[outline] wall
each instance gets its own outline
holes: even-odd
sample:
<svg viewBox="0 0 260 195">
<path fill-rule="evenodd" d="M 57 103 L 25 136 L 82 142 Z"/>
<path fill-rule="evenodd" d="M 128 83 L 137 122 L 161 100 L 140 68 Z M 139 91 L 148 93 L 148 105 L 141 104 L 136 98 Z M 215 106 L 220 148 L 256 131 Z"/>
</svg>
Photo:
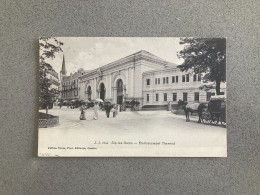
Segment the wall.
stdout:
<svg viewBox="0 0 260 195">
<path fill-rule="evenodd" d="M 144 99 L 143 104 L 146 105 L 166 105 L 169 101 L 173 101 L 173 93 L 177 93 L 177 99 L 173 102 L 176 103 L 180 100 L 183 100 L 183 93 L 187 93 L 187 102 L 194 102 L 194 93 L 199 91 L 199 102 L 206 102 L 206 92 L 198 88 L 203 85 L 203 81 L 198 81 L 198 75 L 196 75 L 196 81 L 193 80 L 193 73 L 186 72 L 182 72 L 176 68 L 167 68 L 165 69 L 160 69 L 157 71 L 147 72 L 143 73 L 143 81 L 142 79 L 143 87 L 143 95 Z M 150 85 L 146 85 L 146 79 L 150 79 Z M 167 93 L 167 101 L 164 101 L 164 93 Z M 156 94 L 160 95 L 159 96 L 159 101 L 156 101 Z M 182 82 L 182 76 L 185 75 L 185 82 Z M 186 82 L 187 74 L 189 75 L 189 82 Z M 147 94 L 149 94 L 149 102 L 146 101 Z M 173 75 L 175 79 L 173 84 L 172 80 Z M 176 82 L 176 76 L 178 76 L 178 82 Z M 166 81 L 166 77 L 168 77 L 168 84 Z M 165 83 L 163 83 L 163 78 L 165 78 Z M 155 79 L 157 79 L 157 84 L 155 84 Z M 158 84 L 158 79 L 160 79 L 160 84 Z"/>
</svg>

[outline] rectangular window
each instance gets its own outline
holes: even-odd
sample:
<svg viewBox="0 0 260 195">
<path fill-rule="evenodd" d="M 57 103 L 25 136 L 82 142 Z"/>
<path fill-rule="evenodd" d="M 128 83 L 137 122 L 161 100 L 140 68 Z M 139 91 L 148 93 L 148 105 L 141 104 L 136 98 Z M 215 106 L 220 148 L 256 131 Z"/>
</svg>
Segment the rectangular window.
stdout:
<svg viewBox="0 0 260 195">
<path fill-rule="evenodd" d="M 177 101 L 177 93 L 173 93 L 173 101 Z"/>
<path fill-rule="evenodd" d="M 186 82 L 189 82 L 189 74 L 187 74 L 186 77 Z"/>
<path fill-rule="evenodd" d="M 149 102 L 149 94 L 147 94 L 147 102 Z"/>
<path fill-rule="evenodd" d="M 201 81 L 201 74 L 198 74 L 198 81 Z"/>
<path fill-rule="evenodd" d="M 169 83 L 169 77 L 166 77 L 166 83 Z"/>
<path fill-rule="evenodd" d="M 160 78 L 158 78 L 158 84 L 160 84 Z"/>
<path fill-rule="evenodd" d="M 211 92 L 207 92 L 207 101 L 210 101 L 211 96 Z"/>
<path fill-rule="evenodd" d="M 195 75 L 197 74 L 193 75 L 193 81 L 196 81 L 197 75 Z"/>
<path fill-rule="evenodd" d="M 187 97 L 188 95 L 185 91 L 183 94 L 183 101 L 187 102 Z"/>
<path fill-rule="evenodd" d="M 150 79 L 148 79 L 146 81 L 148 86 L 149 84 L 150 86 Z"/>
<path fill-rule="evenodd" d="M 194 95 L 194 101 L 199 102 L 199 92 L 195 92 Z"/>
<path fill-rule="evenodd" d="M 185 82 L 185 75 L 182 75 L 182 82 Z"/>
<path fill-rule="evenodd" d="M 165 84 L 165 77 L 163 77 L 163 84 Z"/>
<path fill-rule="evenodd" d="M 178 76 L 176 76 L 176 83 L 178 83 Z"/>
<path fill-rule="evenodd" d="M 158 103 L 159 99 L 159 94 L 156 94 L 156 100 Z"/>
<path fill-rule="evenodd" d="M 167 101 L 167 93 L 164 93 L 164 101 Z"/>
<path fill-rule="evenodd" d="M 172 76 L 172 83 L 175 83 L 175 78 L 176 77 Z"/>
<path fill-rule="evenodd" d="M 157 77 L 155 80 L 155 84 L 157 84 Z"/>
</svg>

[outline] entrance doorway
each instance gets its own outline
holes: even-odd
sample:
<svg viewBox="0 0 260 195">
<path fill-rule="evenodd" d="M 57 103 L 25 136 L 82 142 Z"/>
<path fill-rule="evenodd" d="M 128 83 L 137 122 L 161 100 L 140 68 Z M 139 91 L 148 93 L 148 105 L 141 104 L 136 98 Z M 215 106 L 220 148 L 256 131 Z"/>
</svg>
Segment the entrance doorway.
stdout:
<svg viewBox="0 0 260 195">
<path fill-rule="evenodd" d="M 119 79 L 117 82 L 117 104 L 122 105 L 123 101 L 123 83 L 122 79 Z"/>
<path fill-rule="evenodd" d="M 101 83 L 100 86 L 100 100 L 101 98 L 104 102 L 105 96 L 105 87 L 104 83 Z"/>
<path fill-rule="evenodd" d="M 91 101 L 91 97 L 92 91 L 90 86 L 88 86 L 87 90 L 88 100 Z"/>
</svg>

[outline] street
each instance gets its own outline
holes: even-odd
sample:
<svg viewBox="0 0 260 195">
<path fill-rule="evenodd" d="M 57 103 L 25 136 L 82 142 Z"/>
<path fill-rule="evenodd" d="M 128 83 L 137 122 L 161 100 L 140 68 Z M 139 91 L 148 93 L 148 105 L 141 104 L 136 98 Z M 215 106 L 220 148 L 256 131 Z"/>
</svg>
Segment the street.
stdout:
<svg viewBox="0 0 260 195">
<path fill-rule="evenodd" d="M 218 153 L 226 153 L 226 128 L 218 126 L 213 126 L 197 123 L 198 117 L 196 116 L 191 116 L 191 121 L 186 123 L 185 116 L 181 115 L 176 115 L 168 111 L 155 111 L 119 112 L 115 119 L 110 112 L 110 118 L 107 118 L 104 111 L 99 111 L 99 120 L 93 120 L 93 110 L 91 108 L 86 111 L 86 120 L 79 120 L 80 113 L 79 109 L 72 109 L 65 107 L 62 108 L 56 108 L 49 110 L 49 114 L 59 116 L 60 125 L 55 127 L 45 128 L 39 128 L 39 147 L 46 151 L 48 153 L 49 151 L 44 149 L 50 146 L 75 146 L 76 143 L 79 146 L 94 146 L 94 143 L 103 142 L 111 143 L 112 142 L 143 142 L 158 141 L 168 143 L 174 143 L 174 151 L 172 153 L 173 156 L 197 156 L 201 153 L 205 154 L 205 151 L 208 151 L 208 156 L 218 156 Z M 124 145 L 119 145 L 123 153 L 123 150 L 133 146 Z M 82 154 L 73 152 L 69 153 L 63 152 L 65 156 L 69 154 L 77 156 Z M 130 156 L 139 156 L 134 152 L 127 155 Z M 108 154 L 100 153 L 100 156 L 109 156 Z M 121 152 L 119 155 L 115 151 L 115 156 L 121 156 Z M 150 152 L 147 156 L 150 156 L 155 153 Z M 99 145 L 99 147 L 104 149 L 104 145 Z M 146 156 L 145 152 L 144 151 L 140 154 Z M 162 153 L 160 156 L 168 156 Z M 148 146 L 141 146 L 142 149 Z M 167 150 L 172 149 L 167 146 Z M 135 151 L 139 151 L 137 147 Z M 149 146 L 150 148 L 155 146 Z"/>
</svg>

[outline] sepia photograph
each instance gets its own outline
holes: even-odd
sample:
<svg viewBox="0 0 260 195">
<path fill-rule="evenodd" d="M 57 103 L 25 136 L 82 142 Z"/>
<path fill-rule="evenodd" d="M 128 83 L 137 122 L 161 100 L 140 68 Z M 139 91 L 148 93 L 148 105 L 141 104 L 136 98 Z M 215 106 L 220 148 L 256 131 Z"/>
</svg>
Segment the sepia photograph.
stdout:
<svg viewBox="0 0 260 195">
<path fill-rule="evenodd" d="M 226 101 L 226 38 L 161 37 L 39 37 L 39 44 L 40 53 L 39 60 L 39 104 L 38 157 L 44 157 L 227 157 Z"/>
</svg>

